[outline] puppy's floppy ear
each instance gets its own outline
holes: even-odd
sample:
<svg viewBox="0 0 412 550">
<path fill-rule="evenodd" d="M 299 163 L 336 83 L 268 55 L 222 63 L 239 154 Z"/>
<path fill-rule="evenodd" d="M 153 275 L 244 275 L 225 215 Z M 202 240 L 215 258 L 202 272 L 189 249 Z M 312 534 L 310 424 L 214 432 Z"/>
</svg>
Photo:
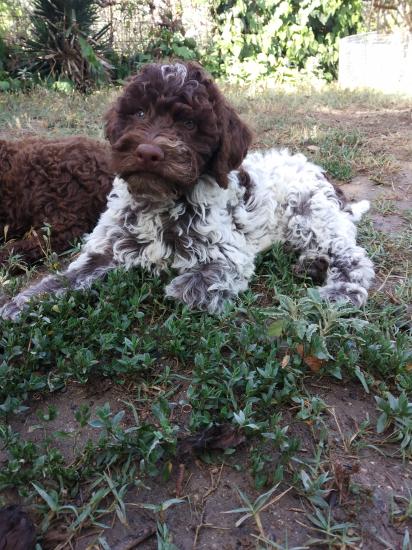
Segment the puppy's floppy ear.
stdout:
<svg viewBox="0 0 412 550">
<path fill-rule="evenodd" d="M 248 127 L 240 118 L 232 107 L 228 104 L 222 98 L 222 102 L 219 107 L 218 114 L 221 124 L 220 142 L 217 150 L 208 165 L 207 171 L 214 175 L 219 185 L 225 189 L 228 185 L 228 176 L 229 172 L 239 167 L 246 155 L 252 141 L 252 132 Z"/>
<path fill-rule="evenodd" d="M 228 173 L 233 170 L 239 167 L 245 156 L 252 141 L 252 133 L 246 124 L 242 121 L 233 108 L 226 100 L 214 82 L 211 76 L 196 62 L 191 61 L 186 64 L 188 75 L 187 80 L 193 79 L 206 87 L 209 96 L 209 100 L 212 105 L 216 115 L 219 135 L 219 144 L 214 154 L 206 166 L 206 171 L 214 176 L 221 187 L 226 188 L 228 184 Z"/>
<path fill-rule="evenodd" d="M 112 145 L 117 141 L 120 136 L 120 127 L 118 118 L 117 107 L 116 109 L 117 103 L 115 103 L 109 108 L 104 117 L 105 125 L 105 136 Z"/>
</svg>

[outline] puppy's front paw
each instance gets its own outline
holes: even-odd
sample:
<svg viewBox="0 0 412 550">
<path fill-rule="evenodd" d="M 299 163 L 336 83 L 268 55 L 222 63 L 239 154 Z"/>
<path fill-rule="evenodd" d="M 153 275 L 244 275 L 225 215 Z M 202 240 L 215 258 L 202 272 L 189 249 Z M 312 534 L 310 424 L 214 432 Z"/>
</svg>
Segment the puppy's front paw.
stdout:
<svg viewBox="0 0 412 550">
<path fill-rule="evenodd" d="M 194 309 L 204 310 L 210 313 L 218 313 L 222 311 L 226 301 L 234 296 L 228 289 L 220 288 L 219 281 L 217 281 L 215 276 L 211 276 L 208 271 L 204 272 L 200 271 L 188 272 L 178 276 L 172 280 L 165 290 L 166 296 L 174 298 L 186 304 L 189 308 Z"/>
<path fill-rule="evenodd" d="M 0 309 L 0 317 L 4 319 L 9 319 L 14 321 L 18 319 L 22 311 L 28 307 L 29 298 L 22 293 L 16 295 L 13 299 L 3 305 Z"/>
<path fill-rule="evenodd" d="M 8 319 L 14 321 L 18 319 L 21 314 L 22 310 L 25 309 L 26 303 L 25 301 L 19 301 L 14 299 L 4 305 L 0 309 L 0 317 L 4 319 Z"/>
<path fill-rule="evenodd" d="M 319 292 L 322 298 L 331 302 L 350 302 L 359 307 L 365 304 L 367 300 L 367 290 L 358 284 L 345 282 L 338 282 L 329 284 L 323 287 L 319 288 Z"/>
</svg>

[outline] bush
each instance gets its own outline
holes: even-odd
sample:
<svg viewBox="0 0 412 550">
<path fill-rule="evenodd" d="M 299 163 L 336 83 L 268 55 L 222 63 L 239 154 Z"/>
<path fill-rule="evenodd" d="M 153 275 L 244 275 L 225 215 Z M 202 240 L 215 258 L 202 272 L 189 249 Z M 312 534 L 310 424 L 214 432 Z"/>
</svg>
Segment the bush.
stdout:
<svg viewBox="0 0 412 550">
<path fill-rule="evenodd" d="M 155 62 L 167 59 L 191 60 L 200 58 L 196 41 L 192 38 L 185 37 L 185 30 L 183 26 L 179 15 L 169 10 L 165 9 L 161 14 L 161 20 L 152 25 L 146 45 L 139 51 L 127 55 L 115 53 L 113 50 L 108 56 L 114 67 L 114 75 L 115 79 L 120 80 L 124 78 L 128 75 L 137 71 L 144 64 L 150 62 Z"/>
<path fill-rule="evenodd" d="M 15 21 L 20 17 L 22 12 L 21 7 L 16 0 L 0 0 L 0 92 L 19 89 L 24 86 L 25 81 L 19 79 L 19 73 L 18 69 L 20 60 L 22 56 L 22 51 L 15 38 L 10 36 L 12 29 L 15 36 Z"/>
<path fill-rule="evenodd" d="M 112 45 L 122 51 L 109 48 L 109 23 L 96 33 L 99 7 L 104 0 L 34 0 L 30 18 L 33 25 L 24 39 L 25 59 L 18 51 L 19 66 L 10 62 L 13 58 L 9 45 L 1 41 L 2 34 L 0 25 L 0 89 L 11 89 L 31 80 L 48 79 L 54 82 L 54 86 L 72 86 L 84 92 L 109 79 L 120 80 L 137 71 L 143 63 L 173 58 L 186 60 L 198 59 L 215 75 L 237 82 L 252 82 L 270 77 L 280 81 L 311 78 L 331 80 L 336 77 L 339 38 L 360 31 L 362 24 L 362 0 L 257 0 L 253 3 L 242 0 L 213 0 L 207 5 L 213 25 L 212 35 L 202 53 L 194 39 L 186 37 L 181 11 L 168 0 L 155 7 L 153 3 L 147 6 L 144 0 L 126 0 L 117 6 L 121 13 L 120 21 L 125 21 L 125 29 L 129 29 L 129 41 L 119 40 L 120 47 L 113 42 L 113 36 L 122 35 L 115 23 L 110 34 Z M 14 6 L 19 5 L 19 0 L 0 0 L 0 12 L 3 5 Z M 130 28 L 137 30 L 130 33 Z"/>
<path fill-rule="evenodd" d="M 98 5 L 96 0 L 34 0 L 34 8 L 30 18 L 32 23 L 31 36 L 26 39 L 26 49 L 28 60 L 28 70 L 37 73 L 42 77 L 71 82 L 79 90 L 86 91 L 108 79 L 109 65 L 103 54 L 105 46 L 104 37 L 108 29 L 107 25 L 97 32 L 93 30 L 98 18 Z"/>
<path fill-rule="evenodd" d="M 212 15 L 216 24 L 212 50 L 208 52 L 207 61 L 213 71 L 236 81 L 246 80 L 251 81 L 267 76 L 275 72 L 278 79 L 283 80 L 295 77 L 298 71 L 309 73 L 321 78 L 331 80 L 336 77 L 338 56 L 338 38 L 355 33 L 360 29 L 362 14 L 362 0 L 258 0 L 252 3 L 241 0 L 214 0 L 212 7 Z"/>
</svg>

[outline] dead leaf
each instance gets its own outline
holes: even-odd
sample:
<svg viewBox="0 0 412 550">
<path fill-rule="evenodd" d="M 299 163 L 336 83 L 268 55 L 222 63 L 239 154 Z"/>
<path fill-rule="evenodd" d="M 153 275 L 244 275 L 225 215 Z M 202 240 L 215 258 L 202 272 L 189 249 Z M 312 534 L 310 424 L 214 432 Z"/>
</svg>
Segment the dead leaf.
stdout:
<svg viewBox="0 0 412 550">
<path fill-rule="evenodd" d="M 304 350 L 304 346 L 301 344 L 297 344 L 296 349 L 297 353 L 300 355 L 304 362 L 309 368 L 311 371 L 316 373 L 319 372 L 320 368 L 325 364 L 325 360 L 322 360 L 312 355 L 305 355 Z"/>
<path fill-rule="evenodd" d="M 306 356 L 305 358 L 304 356 L 304 361 L 313 373 L 314 372 L 319 372 L 320 368 L 324 365 L 325 361 L 321 360 L 314 356 Z"/>
<path fill-rule="evenodd" d="M 359 471 L 360 466 L 358 462 L 348 463 L 344 463 L 338 460 L 333 464 L 334 483 L 334 489 L 338 491 L 339 497 L 339 502 L 341 503 L 347 499 L 350 493 L 350 484 L 351 476 Z"/>
<path fill-rule="evenodd" d="M 230 424 L 216 424 L 212 426 L 180 441 L 179 446 L 179 450 L 183 453 L 197 453 L 209 450 L 233 448 L 238 446 L 246 440 L 245 436 L 240 433 L 239 429 Z"/>
<path fill-rule="evenodd" d="M 281 368 L 286 368 L 290 361 L 290 355 L 285 355 L 282 360 L 281 363 Z"/>
<path fill-rule="evenodd" d="M 185 465 L 186 464 L 183 463 L 179 464 L 178 475 L 176 482 L 176 487 L 175 494 L 177 498 L 180 498 L 182 494 L 183 490 L 183 484 L 185 472 Z"/>
<path fill-rule="evenodd" d="M 296 347 L 296 350 L 299 355 L 300 355 L 303 360 L 304 356 L 304 346 L 302 344 L 298 344 Z"/>
<path fill-rule="evenodd" d="M 60 530 L 60 526 L 50 530 L 43 536 L 42 543 L 44 548 L 49 549 L 54 549 L 60 543 L 65 541 L 70 537 L 65 529 Z"/>
</svg>

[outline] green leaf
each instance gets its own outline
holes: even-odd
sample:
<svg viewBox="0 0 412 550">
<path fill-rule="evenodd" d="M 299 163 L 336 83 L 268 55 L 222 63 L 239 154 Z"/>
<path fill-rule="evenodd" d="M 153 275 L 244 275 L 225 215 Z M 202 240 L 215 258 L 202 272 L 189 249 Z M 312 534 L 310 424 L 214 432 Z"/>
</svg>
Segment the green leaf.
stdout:
<svg viewBox="0 0 412 550">
<path fill-rule="evenodd" d="M 365 378 L 364 374 L 360 368 L 359 366 L 356 366 L 354 370 L 354 372 L 356 376 L 360 381 L 365 391 L 365 392 L 369 394 L 369 388 Z"/>
<path fill-rule="evenodd" d="M 377 421 L 376 430 L 377 428 L 377 433 L 379 434 L 384 432 L 387 426 L 388 418 L 386 414 L 387 413 L 382 413 L 379 417 Z"/>
<path fill-rule="evenodd" d="M 411 545 L 409 531 L 407 527 L 404 534 L 404 537 L 402 543 L 402 550 L 411 550 Z"/>
<path fill-rule="evenodd" d="M 271 489 L 257 497 L 257 498 L 254 503 L 254 509 L 256 510 L 260 510 L 265 504 L 276 490 L 278 488 L 279 484 L 275 484 Z"/>
<path fill-rule="evenodd" d="M 161 504 L 161 508 L 164 512 L 166 510 L 173 505 L 182 504 L 186 502 L 184 499 L 173 498 L 166 501 Z"/>
<path fill-rule="evenodd" d="M 58 511 L 58 504 L 57 495 L 53 497 L 53 496 L 48 494 L 45 490 L 34 483 L 32 481 L 32 484 L 35 489 L 38 493 L 48 505 L 51 510 L 51 511 L 56 512 Z"/>
<path fill-rule="evenodd" d="M 279 337 L 283 334 L 285 327 L 286 329 L 287 321 L 284 319 L 280 319 L 270 324 L 268 328 L 268 335 L 271 337 Z"/>
<path fill-rule="evenodd" d="M 93 427 L 94 428 L 103 428 L 105 425 L 102 421 L 98 419 L 95 419 L 88 422 L 89 426 Z"/>
</svg>

